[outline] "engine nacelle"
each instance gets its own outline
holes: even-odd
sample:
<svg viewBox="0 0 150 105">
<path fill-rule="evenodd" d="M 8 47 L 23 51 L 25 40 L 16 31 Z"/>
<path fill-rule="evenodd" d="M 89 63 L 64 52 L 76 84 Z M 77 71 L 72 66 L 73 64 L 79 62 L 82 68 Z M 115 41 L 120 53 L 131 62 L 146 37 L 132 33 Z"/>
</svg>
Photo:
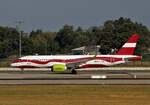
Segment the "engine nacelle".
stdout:
<svg viewBox="0 0 150 105">
<path fill-rule="evenodd" d="M 52 70 L 54 72 L 65 72 L 67 68 L 66 65 L 60 64 L 54 64 Z"/>
</svg>

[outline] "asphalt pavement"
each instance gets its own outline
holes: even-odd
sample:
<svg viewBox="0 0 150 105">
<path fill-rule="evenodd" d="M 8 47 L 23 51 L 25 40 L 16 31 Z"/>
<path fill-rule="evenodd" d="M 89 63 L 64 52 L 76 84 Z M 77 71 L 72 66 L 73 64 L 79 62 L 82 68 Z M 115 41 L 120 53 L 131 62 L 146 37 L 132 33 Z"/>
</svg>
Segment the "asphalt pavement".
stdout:
<svg viewBox="0 0 150 105">
<path fill-rule="evenodd" d="M 134 68 L 132 71 L 131 69 L 127 70 L 122 69 L 114 68 L 118 70 L 99 70 L 95 69 L 85 70 L 78 70 L 78 74 L 72 74 L 68 72 L 62 73 L 54 73 L 47 69 L 42 70 L 38 70 L 32 69 L 23 71 L 17 70 L 7 69 L 0 69 L 0 85 L 150 85 L 150 69 L 139 70 Z"/>
</svg>

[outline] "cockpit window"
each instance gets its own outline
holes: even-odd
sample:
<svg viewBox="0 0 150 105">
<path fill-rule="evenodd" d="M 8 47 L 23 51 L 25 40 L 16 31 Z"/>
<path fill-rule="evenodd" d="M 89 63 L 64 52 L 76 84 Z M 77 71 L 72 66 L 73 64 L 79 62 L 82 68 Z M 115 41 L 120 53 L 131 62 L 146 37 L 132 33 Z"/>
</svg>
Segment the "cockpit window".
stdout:
<svg viewBox="0 0 150 105">
<path fill-rule="evenodd" d="M 21 59 L 17 59 L 14 61 L 19 61 L 17 62 L 21 61 Z"/>
</svg>

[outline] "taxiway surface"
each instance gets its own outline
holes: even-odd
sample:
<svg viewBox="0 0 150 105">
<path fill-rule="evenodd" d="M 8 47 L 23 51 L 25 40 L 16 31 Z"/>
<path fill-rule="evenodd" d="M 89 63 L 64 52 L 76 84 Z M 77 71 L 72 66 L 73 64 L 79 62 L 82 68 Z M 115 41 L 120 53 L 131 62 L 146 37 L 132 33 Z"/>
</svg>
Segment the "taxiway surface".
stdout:
<svg viewBox="0 0 150 105">
<path fill-rule="evenodd" d="M 150 85 L 150 70 L 82 70 L 78 71 L 78 74 L 72 74 L 65 72 L 67 73 L 53 73 L 47 70 L 41 71 L 43 70 L 34 71 L 36 70 L 23 71 L 25 72 L 12 70 L 7 69 L 9 70 L 0 70 L 0 85 Z"/>
</svg>

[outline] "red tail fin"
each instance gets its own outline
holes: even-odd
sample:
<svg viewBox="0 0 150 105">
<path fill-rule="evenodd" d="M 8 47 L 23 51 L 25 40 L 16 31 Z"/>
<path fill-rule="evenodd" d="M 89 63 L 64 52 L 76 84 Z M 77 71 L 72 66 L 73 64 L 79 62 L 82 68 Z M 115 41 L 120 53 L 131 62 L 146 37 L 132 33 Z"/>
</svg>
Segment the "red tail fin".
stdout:
<svg viewBox="0 0 150 105">
<path fill-rule="evenodd" d="M 118 52 L 113 55 L 133 55 L 134 53 L 134 52 L 138 38 L 138 34 L 135 34 L 131 36 L 128 40 Z"/>
</svg>

